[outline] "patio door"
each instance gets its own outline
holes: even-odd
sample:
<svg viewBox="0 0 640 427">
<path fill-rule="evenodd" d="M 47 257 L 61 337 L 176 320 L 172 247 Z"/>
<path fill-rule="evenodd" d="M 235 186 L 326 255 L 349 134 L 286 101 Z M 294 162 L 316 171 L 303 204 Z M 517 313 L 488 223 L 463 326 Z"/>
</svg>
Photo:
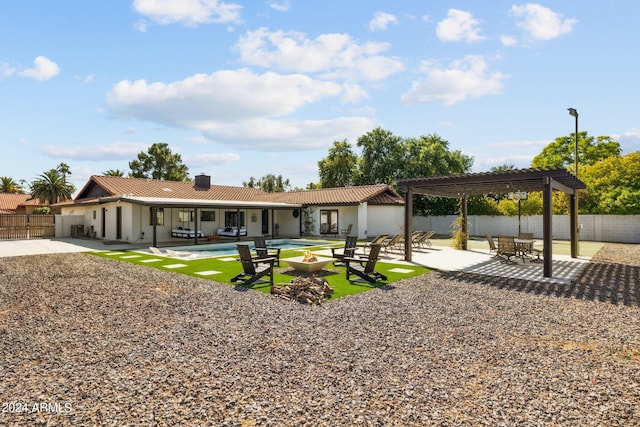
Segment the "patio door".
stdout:
<svg viewBox="0 0 640 427">
<path fill-rule="evenodd" d="M 262 210 L 261 223 L 261 233 L 264 234 L 268 234 L 269 230 L 269 213 L 268 209 L 264 209 Z"/>
<path fill-rule="evenodd" d="M 122 239 L 122 208 L 123 207 L 119 206 L 116 209 L 116 239 L 118 240 Z"/>
<path fill-rule="evenodd" d="M 320 234 L 338 234 L 338 209 L 334 210 L 320 210 Z"/>
</svg>

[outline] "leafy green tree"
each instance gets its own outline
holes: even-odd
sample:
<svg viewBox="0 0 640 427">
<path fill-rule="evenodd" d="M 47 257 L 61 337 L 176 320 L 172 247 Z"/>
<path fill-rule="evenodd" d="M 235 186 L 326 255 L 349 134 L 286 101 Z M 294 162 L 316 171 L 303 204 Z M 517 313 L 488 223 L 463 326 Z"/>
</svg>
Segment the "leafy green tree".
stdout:
<svg viewBox="0 0 640 427">
<path fill-rule="evenodd" d="M 384 183 L 395 186 L 397 179 L 403 175 L 403 170 L 405 157 L 404 146 L 400 137 L 393 135 L 390 131 L 382 129 L 379 127 L 358 138 L 357 142 L 357 146 L 362 148 L 362 152 L 358 168 L 359 173 L 356 179 L 356 184 L 363 185 Z"/>
<path fill-rule="evenodd" d="M 259 188 L 263 191 L 270 193 L 279 192 L 283 192 L 288 191 L 291 187 L 289 179 L 285 179 L 280 175 L 276 176 L 272 174 L 268 174 L 263 177 L 257 180 L 251 176 L 248 182 L 243 182 L 243 186 L 253 188 Z"/>
<path fill-rule="evenodd" d="M 575 149 L 575 132 L 567 136 L 558 137 L 544 148 L 541 153 L 534 157 L 532 161 L 532 167 L 537 168 L 557 168 L 564 167 L 572 171 L 575 169 L 575 161 L 574 157 Z M 578 165 L 591 165 L 610 156 L 620 156 L 621 152 L 620 144 L 612 139 L 608 136 L 599 136 L 595 138 L 592 136 L 588 136 L 587 132 L 579 132 L 578 137 Z"/>
<path fill-rule="evenodd" d="M 110 169 L 102 173 L 104 174 L 102 175 L 107 176 L 124 177 L 125 172 L 121 170 L 117 169 Z"/>
<path fill-rule="evenodd" d="M 38 176 L 38 178 L 31 183 L 31 193 L 33 197 L 38 199 L 42 203 L 47 202 L 51 204 L 66 200 L 71 199 L 72 195 L 75 190 L 75 186 L 67 183 L 63 174 L 59 169 L 51 169 Z"/>
<path fill-rule="evenodd" d="M 172 153 L 167 143 L 155 143 L 148 149 L 147 153 L 142 152 L 137 155 L 137 159 L 128 163 L 131 170 L 129 176 L 139 178 L 150 178 L 159 180 L 180 181 L 188 181 L 188 167 L 182 163 L 181 155 Z"/>
<path fill-rule="evenodd" d="M 585 196 L 580 198 L 580 211 L 584 213 L 605 214 L 640 214 L 640 152 L 636 151 L 623 156 L 612 156 L 601 161 L 584 167 L 580 175 L 581 180 L 585 182 L 587 190 L 579 192 Z"/>
<path fill-rule="evenodd" d="M 473 158 L 465 155 L 458 151 L 449 151 L 449 142 L 435 134 L 404 139 L 404 159 L 400 168 L 401 178 L 409 178 L 463 174 L 469 172 L 473 162 Z M 459 201 L 454 199 L 420 195 L 415 195 L 413 202 L 413 208 L 414 214 L 429 215 L 438 215 L 453 214 L 459 212 Z"/>
<path fill-rule="evenodd" d="M 320 183 L 323 188 L 329 188 L 349 186 L 354 184 L 358 165 L 358 157 L 354 152 L 350 144 L 345 140 L 341 141 L 334 141 L 333 145 L 329 150 L 328 156 L 318 161 L 319 174 L 320 178 Z"/>
<path fill-rule="evenodd" d="M 11 178 L 3 175 L 0 179 L 0 192 L 5 193 L 11 193 L 24 194 L 24 190 L 23 187 Z"/>
</svg>

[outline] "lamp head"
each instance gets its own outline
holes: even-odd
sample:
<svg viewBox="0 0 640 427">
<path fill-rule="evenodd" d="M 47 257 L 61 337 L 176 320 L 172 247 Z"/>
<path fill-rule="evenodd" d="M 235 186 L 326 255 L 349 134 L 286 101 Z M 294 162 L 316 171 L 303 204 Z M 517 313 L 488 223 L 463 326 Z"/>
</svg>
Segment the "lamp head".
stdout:
<svg viewBox="0 0 640 427">
<path fill-rule="evenodd" d="M 572 117 L 573 116 L 577 118 L 578 117 L 578 113 L 576 109 L 572 108 L 568 108 L 569 113 Z"/>
</svg>

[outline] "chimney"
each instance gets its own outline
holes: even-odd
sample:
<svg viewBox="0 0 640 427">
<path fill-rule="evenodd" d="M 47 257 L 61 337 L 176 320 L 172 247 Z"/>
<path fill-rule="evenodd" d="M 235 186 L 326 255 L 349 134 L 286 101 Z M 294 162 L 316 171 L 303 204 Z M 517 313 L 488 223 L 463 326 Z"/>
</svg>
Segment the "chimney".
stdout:
<svg viewBox="0 0 640 427">
<path fill-rule="evenodd" d="M 197 190 L 209 190 L 211 186 L 211 178 L 210 176 L 203 173 L 200 174 L 196 176 L 195 177 L 195 186 Z"/>
</svg>

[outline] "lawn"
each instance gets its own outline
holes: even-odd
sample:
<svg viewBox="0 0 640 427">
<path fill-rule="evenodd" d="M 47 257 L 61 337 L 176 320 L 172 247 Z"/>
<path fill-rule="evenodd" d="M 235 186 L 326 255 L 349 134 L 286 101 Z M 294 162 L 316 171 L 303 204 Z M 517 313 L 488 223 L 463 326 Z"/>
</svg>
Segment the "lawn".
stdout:
<svg viewBox="0 0 640 427">
<path fill-rule="evenodd" d="M 240 285 L 231 282 L 231 278 L 242 271 L 242 266 L 237 260 L 238 256 L 219 257 L 188 259 L 179 259 L 159 256 L 143 251 L 131 250 L 127 251 L 101 251 L 89 252 L 93 255 L 131 263 L 181 274 L 202 278 L 235 286 Z M 351 281 L 347 281 L 344 266 L 331 264 L 324 269 L 320 273 L 334 290 L 329 300 L 360 293 L 404 279 L 427 273 L 431 270 L 421 266 L 384 262 L 377 261 L 375 270 L 386 275 L 388 280 L 379 282 L 374 285 L 361 280 L 356 281 L 356 276 L 351 275 Z M 295 271 L 281 262 L 281 267 L 274 266 L 274 284 L 280 284 L 288 283 L 297 275 Z M 270 283 L 259 283 L 246 286 L 251 289 L 266 293 L 270 292 Z M 300 250 L 282 250 L 280 258 L 282 259 L 301 255 Z"/>
</svg>

